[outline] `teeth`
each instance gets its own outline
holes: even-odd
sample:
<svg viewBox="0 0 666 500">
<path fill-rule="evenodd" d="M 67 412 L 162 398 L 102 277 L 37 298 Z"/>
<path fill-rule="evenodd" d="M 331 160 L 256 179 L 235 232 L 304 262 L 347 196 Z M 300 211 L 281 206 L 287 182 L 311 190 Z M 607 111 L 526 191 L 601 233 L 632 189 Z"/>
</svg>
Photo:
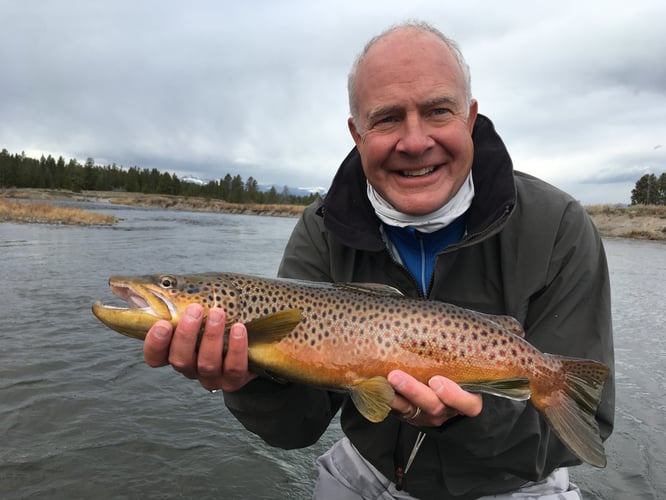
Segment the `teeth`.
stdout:
<svg viewBox="0 0 666 500">
<path fill-rule="evenodd" d="M 430 173 L 435 170 L 435 167 L 426 167 L 426 168 L 415 170 L 401 171 L 402 175 L 410 177 L 413 177 L 426 175 Z"/>
</svg>

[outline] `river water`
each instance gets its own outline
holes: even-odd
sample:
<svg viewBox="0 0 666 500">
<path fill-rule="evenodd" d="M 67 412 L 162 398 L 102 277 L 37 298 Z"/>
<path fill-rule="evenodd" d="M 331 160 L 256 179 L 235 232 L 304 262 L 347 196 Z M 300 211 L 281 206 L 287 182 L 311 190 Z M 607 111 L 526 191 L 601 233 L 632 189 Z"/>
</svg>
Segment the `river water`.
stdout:
<svg viewBox="0 0 666 500">
<path fill-rule="evenodd" d="M 0 223 L 0 282 L 2 286 L 0 346 L 0 498 L 13 499 L 134 498 L 309 499 L 315 475 L 314 459 L 342 435 L 336 421 L 318 444 L 305 450 L 285 451 L 271 448 L 247 431 L 226 411 L 220 394 L 211 394 L 167 367 L 153 370 L 143 363 L 140 343 L 112 332 L 91 316 L 90 307 L 94 301 L 112 299 L 105 282 L 111 274 L 144 274 L 150 272 L 190 273 L 215 270 L 274 276 L 285 244 L 296 220 L 285 218 L 147 210 L 116 206 L 87 204 L 86 208 L 118 216 L 123 220 L 114 227 L 74 227 Z M 605 241 L 611 269 L 617 366 L 617 419 L 615 432 L 606 445 L 609 466 L 602 470 L 582 465 L 571 473 L 588 499 L 666 498 L 666 394 L 665 341 L 663 321 L 666 292 L 666 244 L 613 239 Z"/>
</svg>

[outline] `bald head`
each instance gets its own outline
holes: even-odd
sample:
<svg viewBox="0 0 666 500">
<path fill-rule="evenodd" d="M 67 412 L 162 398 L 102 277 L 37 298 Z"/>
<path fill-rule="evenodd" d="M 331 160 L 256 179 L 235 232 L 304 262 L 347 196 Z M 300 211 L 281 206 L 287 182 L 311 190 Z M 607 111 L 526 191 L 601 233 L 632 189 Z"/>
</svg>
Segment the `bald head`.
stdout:
<svg viewBox="0 0 666 500">
<path fill-rule="evenodd" d="M 431 25 L 423 22 L 407 21 L 388 29 L 370 40 L 366 45 L 353 64 L 348 77 L 348 92 L 350 112 L 353 121 L 358 124 L 359 105 L 358 100 L 358 79 L 364 68 L 364 64 L 369 55 L 383 44 L 400 39 L 399 43 L 418 43 L 419 39 L 423 40 L 430 39 L 441 44 L 442 51 L 453 57 L 460 72 L 462 90 L 468 104 L 472 100 L 471 87 L 471 78 L 469 68 L 457 44 Z"/>
</svg>

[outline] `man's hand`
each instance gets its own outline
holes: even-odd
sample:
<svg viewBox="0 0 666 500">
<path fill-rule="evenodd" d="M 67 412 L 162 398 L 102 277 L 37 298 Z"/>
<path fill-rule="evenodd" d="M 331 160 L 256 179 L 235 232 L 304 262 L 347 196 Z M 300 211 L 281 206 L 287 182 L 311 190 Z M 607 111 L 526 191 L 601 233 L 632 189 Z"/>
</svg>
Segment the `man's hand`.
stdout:
<svg viewBox="0 0 666 500">
<path fill-rule="evenodd" d="M 406 373 L 395 369 L 388 376 L 388 380 L 397 393 L 390 407 L 405 420 L 415 425 L 438 427 L 448 420 L 460 414 L 472 417 L 478 415 L 482 409 L 482 395 L 468 392 L 462 389 L 458 384 L 442 376 L 434 376 L 428 381 L 428 385 L 423 384 Z"/>
<path fill-rule="evenodd" d="M 203 387 L 211 391 L 219 389 L 231 392 L 239 389 L 257 376 L 248 371 L 248 355 L 247 332 L 243 324 L 238 323 L 231 326 L 226 356 L 223 356 L 225 321 L 224 309 L 214 308 L 209 311 L 200 345 L 197 353 L 196 344 L 203 318 L 203 307 L 198 304 L 189 304 L 185 310 L 174 332 L 171 323 L 163 320 L 156 322 L 147 334 L 144 344 L 144 358 L 147 364 L 153 368 L 170 364 L 174 369 L 190 379 L 197 379 Z"/>
</svg>

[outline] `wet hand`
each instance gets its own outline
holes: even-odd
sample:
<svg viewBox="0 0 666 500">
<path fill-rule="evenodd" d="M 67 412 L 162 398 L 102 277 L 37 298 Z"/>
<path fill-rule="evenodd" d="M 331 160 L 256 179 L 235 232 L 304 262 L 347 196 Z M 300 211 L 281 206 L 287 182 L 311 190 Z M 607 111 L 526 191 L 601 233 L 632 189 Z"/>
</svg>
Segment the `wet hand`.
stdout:
<svg viewBox="0 0 666 500">
<path fill-rule="evenodd" d="M 482 398 L 480 394 L 470 393 L 464 390 L 457 384 L 449 379 L 439 376 L 432 377 L 426 385 L 398 369 L 388 374 L 388 380 L 396 392 L 396 396 L 390 406 L 396 414 L 406 421 L 414 425 L 438 427 L 448 420 L 458 415 L 464 415 L 472 417 L 478 415 L 482 409 Z"/>
<path fill-rule="evenodd" d="M 198 380 L 203 387 L 211 391 L 220 389 L 231 392 L 241 388 L 256 376 L 248 371 L 247 332 L 243 324 L 235 324 L 231 328 L 226 356 L 223 356 L 225 323 L 225 315 L 222 309 L 214 308 L 209 311 L 201 341 L 197 352 L 196 343 L 203 320 L 203 307 L 198 304 L 189 304 L 174 330 L 168 321 L 159 321 L 149 330 L 144 343 L 144 359 L 149 366 L 156 367 L 170 365 L 177 371 L 189 378 Z"/>
</svg>

